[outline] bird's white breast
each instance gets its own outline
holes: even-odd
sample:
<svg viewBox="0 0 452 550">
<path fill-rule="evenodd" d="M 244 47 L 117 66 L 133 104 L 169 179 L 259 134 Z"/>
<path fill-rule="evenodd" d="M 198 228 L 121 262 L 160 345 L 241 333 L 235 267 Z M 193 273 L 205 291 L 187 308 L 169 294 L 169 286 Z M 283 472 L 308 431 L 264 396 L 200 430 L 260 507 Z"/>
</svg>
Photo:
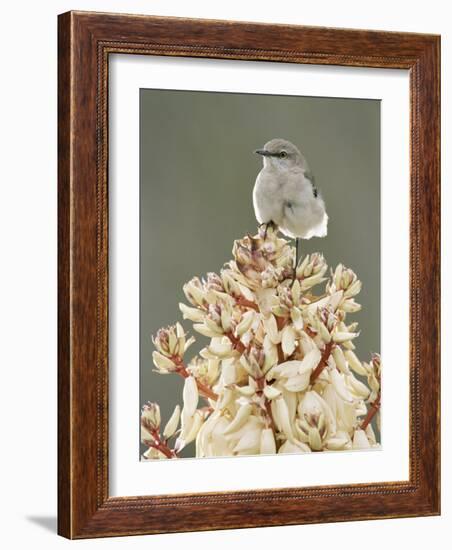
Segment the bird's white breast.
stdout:
<svg viewBox="0 0 452 550">
<path fill-rule="evenodd" d="M 319 196 L 315 197 L 313 187 L 310 180 L 306 178 L 301 170 L 293 172 L 272 169 L 271 167 L 264 167 L 257 177 L 253 192 L 253 200 L 256 217 L 259 223 L 267 223 L 271 221 L 277 224 L 282 232 L 290 237 L 297 237 L 308 239 L 314 236 L 322 237 L 326 235 L 328 218 L 323 199 Z"/>
</svg>

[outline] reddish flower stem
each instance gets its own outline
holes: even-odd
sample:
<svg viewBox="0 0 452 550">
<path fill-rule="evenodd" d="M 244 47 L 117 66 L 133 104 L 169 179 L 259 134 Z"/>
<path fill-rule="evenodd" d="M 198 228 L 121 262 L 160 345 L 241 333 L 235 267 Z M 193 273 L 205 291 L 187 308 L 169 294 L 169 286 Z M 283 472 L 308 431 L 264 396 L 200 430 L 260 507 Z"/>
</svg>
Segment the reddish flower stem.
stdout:
<svg viewBox="0 0 452 550">
<path fill-rule="evenodd" d="M 236 298 L 236 304 L 243 307 L 251 309 L 253 309 L 258 312 L 259 310 L 258 306 L 257 304 L 246 299 L 242 296 Z"/>
<path fill-rule="evenodd" d="M 239 352 L 239 353 L 243 353 L 246 349 L 245 345 L 242 343 L 240 339 L 235 336 L 232 332 L 233 331 L 230 331 L 224 334 L 227 336 L 231 342 L 233 346 L 233 348 Z"/>
<path fill-rule="evenodd" d="M 273 417 L 272 413 L 270 400 L 267 399 L 264 394 L 265 408 L 265 415 L 268 423 L 275 433 L 276 431 L 276 426 Z M 263 390 L 265 386 L 266 382 L 265 381 L 265 377 L 262 377 L 255 379 L 257 386 L 259 395 L 263 395 Z"/>
<path fill-rule="evenodd" d="M 198 390 L 200 394 L 204 397 L 216 401 L 218 398 L 218 394 L 214 393 L 212 389 L 195 378 Z M 173 360 L 177 366 L 176 373 L 185 378 L 187 378 L 191 375 L 188 371 L 187 367 L 183 362 L 180 357 L 172 357 L 172 361 Z"/>
<path fill-rule="evenodd" d="M 155 443 L 147 442 L 149 447 L 155 448 L 163 454 L 168 458 L 176 458 L 176 455 L 174 451 L 173 451 L 167 446 L 162 443 L 157 444 Z"/>
<path fill-rule="evenodd" d="M 267 399 L 265 399 L 265 405 L 267 418 L 274 433 L 276 433 L 276 426 L 273 417 L 271 409 L 271 404 L 269 400 Z"/>
<path fill-rule="evenodd" d="M 371 422 L 377 412 L 379 411 L 381 405 L 380 401 L 381 397 L 379 393 L 377 397 L 375 400 L 371 405 L 368 411 L 366 416 L 363 421 L 361 425 L 361 429 L 364 431 Z"/>
<path fill-rule="evenodd" d="M 287 323 L 287 319 L 283 317 L 281 317 L 275 316 L 278 330 L 280 333 Z M 284 353 L 282 349 L 282 345 L 280 342 L 278 345 L 277 343 L 278 363 L 280 364 L 284 362 L 285 360 Z"/>
<path fill-rule="evenodd" d="M 318 377 L 326 366 L 330 355 L 334 345 L 332 341 L 326 344 L 319 362 L 315 369 L 311 372 L 310 383 L 313 384 Z"/>
<path fill-rule="evenodd" d="M 165 442 L 161 440 L 159 431 L 155 429 L 150 431 L 150 433 L 154 440 L 144 440 L 143 443 L 149 447 L 153 448 L 159 451 L 163 454 L 168 458 L 177 458 L 176 452 L 168 447 L 168 446 Z"/>
</svg>

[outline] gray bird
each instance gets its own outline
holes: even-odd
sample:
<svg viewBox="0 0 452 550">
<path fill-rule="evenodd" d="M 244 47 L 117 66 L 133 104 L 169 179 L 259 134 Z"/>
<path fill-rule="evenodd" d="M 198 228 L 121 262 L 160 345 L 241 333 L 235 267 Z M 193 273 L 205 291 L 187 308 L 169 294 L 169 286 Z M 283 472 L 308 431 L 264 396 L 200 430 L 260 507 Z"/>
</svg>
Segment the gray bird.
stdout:
<svg viewBox="0 0 452 550">
<path fill-rule="evenodd" d="M 277 226 L 282 233 L 289 237 L 296 239 L 296 267 L 298 263 L 298 246 L 300 238 L 307 239 L 314 237 L 324 237 L 327 233 L 328 216 L 325 209 L 325 204 L 316 186 L 307 162 L 305 158 L 296 146 L 287 140 L 277 138 L 269 141 L 265 144 L 263 149 L 257 149 L 256 153 L 263 156 L 263 167 L 257 176 L 253 192 L 253 201 L 255 213 L 258 223 L 265 226 L 265 236 L 269 225 Z"/>
</svg>

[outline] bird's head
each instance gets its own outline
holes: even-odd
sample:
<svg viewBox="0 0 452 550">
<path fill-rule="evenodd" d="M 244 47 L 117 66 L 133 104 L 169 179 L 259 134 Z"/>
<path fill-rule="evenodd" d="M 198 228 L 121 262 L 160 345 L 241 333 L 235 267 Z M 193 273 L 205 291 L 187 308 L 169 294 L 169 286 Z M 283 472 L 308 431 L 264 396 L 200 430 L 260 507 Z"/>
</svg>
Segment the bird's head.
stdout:
<svg viewBox="0 0 452 550">
<path fill-rule="evenodd" d="M 306 167 L 306 162 L 303 156 L 299 150 L 294 144 L 287 140 L 279 138 L 275 138 L 267 142 L 262 149 L 259 149 L 254 152 L 263 156 L 264 166 L 272 166 L 279 169 L 289 169 L 295 166 Z"/>
</svg>

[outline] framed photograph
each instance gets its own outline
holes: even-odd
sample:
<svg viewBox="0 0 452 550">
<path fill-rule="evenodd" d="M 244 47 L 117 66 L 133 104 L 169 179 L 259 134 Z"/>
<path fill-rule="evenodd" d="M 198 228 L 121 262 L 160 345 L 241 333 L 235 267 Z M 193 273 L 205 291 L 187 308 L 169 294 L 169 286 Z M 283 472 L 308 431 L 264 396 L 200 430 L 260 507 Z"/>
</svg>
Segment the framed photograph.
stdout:
<svg viewBox="0 0 452 550">
<path fill-rule="evenodd" d="M 59 394 L 59 534 L 69 538 L 80 538 L 432 515 L 440 514 L 440 304 L 439 36 L 68 11 L 59 17 L 59 176 Z"/>
</svg>

